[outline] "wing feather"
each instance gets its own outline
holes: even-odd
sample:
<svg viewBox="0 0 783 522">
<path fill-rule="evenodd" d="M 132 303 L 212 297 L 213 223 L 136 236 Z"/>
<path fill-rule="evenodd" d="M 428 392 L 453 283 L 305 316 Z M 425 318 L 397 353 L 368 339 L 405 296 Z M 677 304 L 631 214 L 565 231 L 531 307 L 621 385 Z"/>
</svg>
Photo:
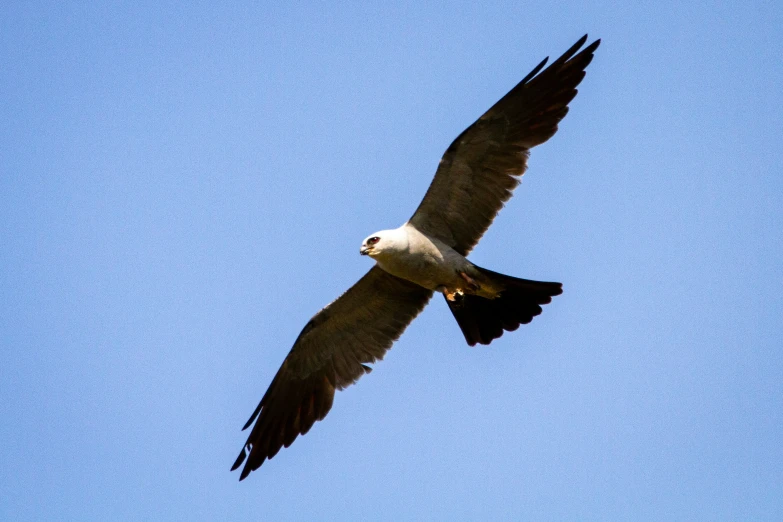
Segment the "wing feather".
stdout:
<svg viewBox="0 0 783 522">
<path fill-rule="evenodd" d="M 355 383 L 360 377 L 372 370 L 368 365 L 380 360 L 413 319 L 418 315 L 430 299 L 432 292 L 414 284 L 389 274 L 378 267 L 374 267 L 339 298 L 316 314 L 303 329 L 263 397 L 243 429 L 255 423 L 242 450 L 232 467 L 232 471 L 245 464 L 240 476 L 241 480 L 284 447 L 290 446 L 298 435 L 307 433 L 316 421 L 323 419 L 331 409 L 335 392 Z"/>
<path fill-rule="evenodd" d="M 538 64 L 527 76 L 452 142 L 440 162 L 433 181 L 418 208 L 410 220 L 411 224 L 423 233 L 441 240 L 463 255 L 467 255 L 488 228 L 503 205 L 510 197 L 526 169 L 529 149 L 546 141 L 556 133 L 558 124 L 568 112 L 568 104 L 577 94 L 576 88 L 585 76 L 584 70 L 592 60 L 594 52 L 601 42 L 597 40 L 577 53 L 588 39 L 587 34 L 544 70 L 547 59 Z"/>
</svg>

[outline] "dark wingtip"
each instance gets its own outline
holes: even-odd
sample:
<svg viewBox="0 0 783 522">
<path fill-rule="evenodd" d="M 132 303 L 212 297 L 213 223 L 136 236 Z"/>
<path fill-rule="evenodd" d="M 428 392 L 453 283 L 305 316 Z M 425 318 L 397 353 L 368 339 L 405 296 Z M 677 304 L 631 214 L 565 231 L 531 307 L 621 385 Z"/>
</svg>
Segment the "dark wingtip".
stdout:
<svg viewBox="0 0 783 522">
<path fill-rule="evenodd" d="M 600 45 L 601 41 L 601 39 L 597 39 L 583 50 L 583 52 L 591 53 L 595 51 Z"/>
<path fill-rule="evenodd" d="M 583 46 L 587 40 L 588 36 L 589 35 L 585 34 L 556 60 L 551 64 L 550 69 L 554 70 L 558 70 L 561 66 L 571 60 Z M 580 51 L 580 55 L 586 51 L 584 50 Z"/>
<path fill-rule="evenodd" d="M 235 462 L 232 466 L 230 471 L 234 471 L 239 468 L 239 467 L 244 461 L 247 455 L 246 451 L 244 447 L 240 453 Z"/>
<path fill-rule="evenodd" d="M 244 467 L 241 472 L 239 480 L 240 482 L 244 480 L 250 473 L 259 467 L 260 467 L 260 464 L 253 467 L 252 468 L 249 461 Z"/>
<path fill-rule="evenodd" d="M 588 34 L 585 34 L 563 54 L 566 55 L 571 56 L 575 53 L 584 45 L 588 38 Z"/>
<path fill-rule="evenodd" d="M 242 431 L 246 430 L 255 420 L 258 416 L 262 409 L 264 404 L 264 399 L 262 399 L 248 420 L 245 424 L 242 429 Z M 273 383 L 274 385 L 274 380 Z"/>
<path fill-rule="evenodd" d="M 549 59 L 548 55 L 519 83 L 525 84 L 526 83 L 536 75 L 545 65 Z"/>
</svg>

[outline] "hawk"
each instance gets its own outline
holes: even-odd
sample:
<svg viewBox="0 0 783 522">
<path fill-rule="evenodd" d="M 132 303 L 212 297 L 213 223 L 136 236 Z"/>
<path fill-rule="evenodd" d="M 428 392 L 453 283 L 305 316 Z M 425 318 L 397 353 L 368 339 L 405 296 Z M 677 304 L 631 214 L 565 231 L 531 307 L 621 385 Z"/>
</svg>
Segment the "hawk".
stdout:
<svg viewBox="0 0 783 522">
<path fill-rule="evenodd" d="M 244 429 L 253 426 L 232 471 L 243 465 L 240 481 L 309 430 L 316 420 L 322 420 L 331 408 L 335 392 L 348 387 L 372 369 L 367 365 L 379 361 L 436 292 L 442 293 L 468 344 L 485 344 L 531 321 L 562 289 L 561 283 L 527 280 L 497 273 L 474 265 L 466 258 L 509 198 L 526 169 L 529 150 L 554 136 L 601 41 L 597 40 L 583 48 L 587 40 L 587 34 L 547 67 L 545 58 L 530 73 L 451 143 L 440 161 L 432 183 L 412 217 L 399 228 L 373 233 L 363 241 L 359 252 L 375 260 L 373 268 L 341 296 L 316 314 L 304 327 Z"/>
</svg>

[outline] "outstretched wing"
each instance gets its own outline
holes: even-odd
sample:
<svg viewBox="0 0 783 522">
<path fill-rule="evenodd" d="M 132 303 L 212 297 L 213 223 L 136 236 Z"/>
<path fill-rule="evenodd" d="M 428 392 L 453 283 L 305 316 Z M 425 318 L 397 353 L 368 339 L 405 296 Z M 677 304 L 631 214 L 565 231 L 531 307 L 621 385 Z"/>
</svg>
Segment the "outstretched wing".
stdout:
<svg viewBox="0 0 783 522">
<path fill-rule="evenodd" d="M 316 314 L 305 326 L 262 399 L 243 429 L 247 428 L 255 421 L 246 443 L 231 470 L 236 470 L 247 458 L 240 480 L 274 456 L 283 446 L 288 447 L 298 435 L 307 433 L 316 420 L 322 420 L 331 409 L 335 390 L 340 390 L 356 382 L 362 375 L 372 370 L 366 365 L 382 359 L 385 353 L 424 307 L 432 295 L 431 291 L 389 274 L 376 266 L 340 297 Z"/>
<path fill-rule="evenodd" d="M 463 255 L 467 255 L 488 228 L 503 205 L 511 196 L 526 168 L 529 149 L 546 141 L 555 134 L 559 122 L 568 113 L 568 104 L 577 94 L 576 88 L 585 76 L 585 70 L 601 40 L 597 40 L 576 54 L 588 39 L 586 35 L 538 75 L 548 59 L 543 61 L 517 85 L 474 123 L 455 139 L 442 158 L 433 181 L 420 205 L 409 222 L 423 233 L 441 240 Z"/>
</svg>

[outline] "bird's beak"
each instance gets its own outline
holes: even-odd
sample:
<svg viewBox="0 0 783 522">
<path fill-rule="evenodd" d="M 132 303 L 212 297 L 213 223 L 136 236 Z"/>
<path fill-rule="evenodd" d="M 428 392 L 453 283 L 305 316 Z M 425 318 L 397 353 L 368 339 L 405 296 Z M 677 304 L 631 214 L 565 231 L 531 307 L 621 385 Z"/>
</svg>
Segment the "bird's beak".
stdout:
<svg viewBox="0 0 783 522">
<path fill-rule="evenodd" d="M 371 248 L 371 247 L 366 246 L 362 246 L 360 250 L 360 255 L 368 255 Z"/>
</svg>

